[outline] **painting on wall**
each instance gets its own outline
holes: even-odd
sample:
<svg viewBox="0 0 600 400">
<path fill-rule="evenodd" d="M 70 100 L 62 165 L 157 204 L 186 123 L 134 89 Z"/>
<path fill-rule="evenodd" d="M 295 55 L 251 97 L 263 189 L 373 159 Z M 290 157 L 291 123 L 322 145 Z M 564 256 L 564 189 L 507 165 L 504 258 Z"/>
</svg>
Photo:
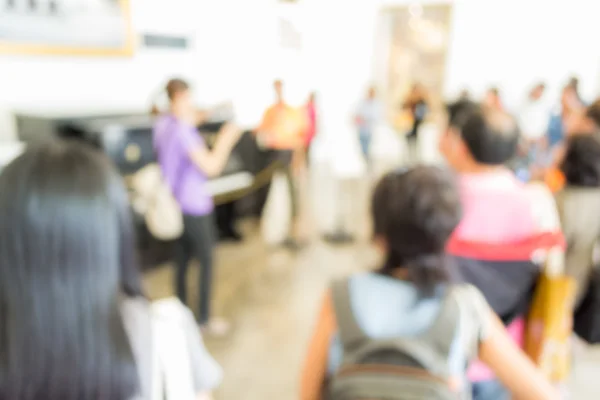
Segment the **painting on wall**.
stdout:
<svg viewBox="0 0 600 400">
<path fill-rule="evenodd" d="M 127 56 L 133 53 L 133 36 L 131 26 L 129 0 L 0 0 L 0 53 L 21 54 L 89 55 L 110 56 Z"/>
<path fill-rule="evenodd" d="M 444 4 L 420 5 L 416 4 L 409 7 L 397 7 L 386 9 L 382 16 L 382 24 L 385 28 L 382 34 L 385 38 L 385 48 L 380 49 L 385 53 L 382 64 L 383 85 L 386 89 L 385 94 L 387 106 L 392 115 L 402 117 L 401 111 L 401 105 L 414 84 L 420 84 L 426 88 L 430 105 L 435 111 L 440 109 L 443 105 L 443 93 L 447 54 L 450 38 L 450 27 L 452 12 L 452 4 Z M 402 122 L 397 120 L 396 126 Z"/>
</svg>

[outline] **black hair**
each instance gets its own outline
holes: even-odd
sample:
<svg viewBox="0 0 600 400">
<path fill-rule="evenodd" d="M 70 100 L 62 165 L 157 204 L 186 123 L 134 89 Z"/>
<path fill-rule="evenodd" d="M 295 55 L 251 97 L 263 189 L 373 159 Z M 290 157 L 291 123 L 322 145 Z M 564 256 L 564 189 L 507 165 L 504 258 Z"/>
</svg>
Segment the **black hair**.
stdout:
<svg viewBox="0 0 600 400">
<path fill-rule="evenodd" d="M 596 129 L 594 130 L 599 131 L 600 131 L 600 98 L 596 100 L 587 108 L 586 115 L 586 117 L 590 119 L 594 124 Z"/>
<path fill-rule="evenodd" d="M 468 101 L 461 101 L 459 105 L 455 105 L 453 110 L 450 110 L 450 125 L 458 130 L 469 151 L 474 159 L 479 163 L 489 165 L 501 165 L 509 161 L 515 156 L 520 138 L 520 133 L 514 118 L 505 112 L 491 109 Z"/>
<path fill-rule="evenodd" d="M 600 187 L 600 142 L 596 136 L 592 134 L 582 134 L 573 135 L 568 141 L 565 156 L 561 165 L 561 169 L 568 185 L 580 187 Z"/>
<path fill-rule="evenodd" d="M 408 268 L 409 278 L 425 295 L 431 295 L 438 284 L 448 282 L 451 274 L 448 268 L 448 260 L 445 254 L 446 242 L 460 221 L 462 213 L 460 199 L 453 175 L 447 170 L 430 166 L 420 166 L 405 172 L 394 172 L 387 175 L 378 183 L 373 196 L 371 208 L 375 236 L 385 240 L 387 247 L 387 254 L 382 273 L 390 274 L 398 268 Z"/>
<path fill-rule="evenodd" d="M 464 113 L 478 108 L 479 106 L 477 103 L 472 101 L 467 98 L 461 98 L 454 102 L 446 104 L 446 108 L 450 127 L 451 126 L 456 126 L 459 120 L 459 116 Z"/>
<path fill-rule="evenodd" d="M 123 296 L 142 295 L 140 277 L 135 261 L 133 228 L 129 212 L 127 195 L 121 178 L 105 156 L 81 143 L 51 142 L 28 149 L 5 168 L 0 175 L 0 400 L 26 399 L 31 400 L 128 400 L 138 393 L 139 381 L 132 351 L 121 317 L 120 306 Z"/>
</svg>

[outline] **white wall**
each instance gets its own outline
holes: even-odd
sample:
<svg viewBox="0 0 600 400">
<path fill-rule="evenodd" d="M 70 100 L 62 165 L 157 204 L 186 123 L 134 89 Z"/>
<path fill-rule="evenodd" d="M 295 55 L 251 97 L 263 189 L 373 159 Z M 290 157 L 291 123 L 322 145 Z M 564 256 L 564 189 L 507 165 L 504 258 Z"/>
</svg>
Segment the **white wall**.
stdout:
<svg viewBox="0 0 600 400">
<path fill-rule="evenodd" d="M 241 114 L 253 114 L 257 97 L 250 94 L 258 87 L 266 86 L 262 97 L 270 96 L 269 88 L 274 72 L 265 67 L 274 42 L 273 0 L 255 0 L 251 2 L 239 0 L 132 0 L 132 19 L 136 35 L 145 32 L 184 36 L 190 38 L 190 48 L 186 50 L 150 49 L 139 47 L 132 58 L 122 57 L 109 58 L 0 55 L 0 138 L 14 138 L 14 122 L 7 117 L 7 110 L 32 113 L 49 113 L 82 114 L 121 111 L 147 111 L 168 77 L 181 76 L 194 83 L 197 100 L 201 103 L 212 103 L 236 97 L 242 103 Z M 268 97 L 257 103 L 262 108 L 272 97 Z"/>
<path fill-rule="evenodd" d="M 600 26 L 597 22 L 597 17 L 600 13 L 600 2 L 585 0 L 556 0 L 552 1 L 536 0 L 456 0 L 452 26 L 453 33 L 447 66 L 446 91 L 448 95 L 456 94 L 465 86 L 480 96 L 490 84 L 501 88 L 509 105 L 515 106 L 522 99 L 525 90 L 539 80 L 547 81 L 551 95 L 556 96 L 569 77 L 574 74 L 580 78 L 583 97 L 590 99 L 596 97 L 600 88 L 600 47 L 594 44 L 596 38 L 600 37 Z"/>
<path fill-rule="evenodd" d="M 429 1 L 397 0 L 363 0 L 349 3 L 344 7 L 336 3 L 337 12 L 328 15 L 329 23 L 319 29 L 322 36 L 329 35 L 334 23 L 337 43 L 347 48 L 331 50 L 332 42 L 326 38 L 318 42 L 324 47 L 323 54 L 331 54 L 325 63 L 332 61 L 337 65 L 343 65 L 339 72 L 346 80 L 345 93 L 358 99 L 368 82 L 378 79 L 382 72 L 381 67 L 365 64 L 365 60 L 381 59 L 379 52 L 386 45 L 373 38 L 373 31 L 381 28 L 382 19 L 377 13 L 385 7 L 406 6 L 416 3 L 430 4 L 453 3 L 453 12 L 451 20 L 451 36 L 446 68 L 445 94 L 449 97 L 457 95 L 461 89 L 468 88 L 477 96 L 482 95 L 489 86 L 496 85 L 501 88 L 508 105 L 513 107 L 520 103 L 528 88 L 538 81 L 543 79 L 548 85 L 552 96 L 556 96 L 568 78 L 573 75 L 580 77 L 584 97 L 591 100 L 600 93 L 600 47 L 594 45 L 594 38 L 600 37 L 600 25 L 595 21 L 600 13 L 600 2 L 585 0 L 433 0 Z M 316 0 L 314 4 L 317 11 L 323 1 Z M 328 4 L 335 4 L 336 0 L 329 0 Z"/>
<path fill-rule="evenodd" d="M 320 94 L 325 120 L 325 130 L 334 135 L 349 131 L 350 113 L 375 75 L 376 32 L 379 12 L 385 6 L 413 4 L 412 0 L 303 0 L 299 2 L 299 19 L 304 32 L 304 46 L 301 53 L 277 50 L 277 0 L 132 0 L 134 30 L 183 34 L 193 39 L 189 51 L 139 49 L 132 58 L 85 58 L 22 56 L 0 56 L 0 110 L 9 108 L 24 111 L 98 112 L 122 110 L 147 110 L 153 95 L 168 77 L 180 74 L 195 83 L 198 100 L 208 103 L 232 98 L 241 119 L 248 124 L 256 122 L 266 104 L 272 99 L 271 82 L 276 76 L 285 79 L 292 102 L 299 103 L 309 90 L 316 89 Z M 509 104 L 517 104 L 526 88 L 539 78 L 546 80 L 555 91 L 574 73 L 581 78 L 584 95 L 592 99 L 600 86 L 600 48 L 594 45 L 592 38 L 600 37 L 600 25 L 594 20 L 600 13 L 600 2 L 588 0 L 455 0 L 452 26 L 453 34 L 447 62 L 446 93 L 450 97 L 466 86 L 478 95 L 494 83 L 502 88 Z M 0 116 L 0 137 L 10 135 L 12 125 Z"/>
<path fill-rule="evenodd" d="M 91 112 L 99 110 L 138 109 L 149 106 L 151 94 L 157 89 L 160 82 L 172 74 L 186 75 L 192 72 L 195 60 L 194 51 L 140 50 L 131 58 L 58 57 L 46 56 L 23 56 L 5 55 L 0 57 L 0 103 L 19 110 L 70 111 Z M 191 11 L 198 8 L 194 0 L 168 0 L 172 7 L 161 7 L 161 0 L 133 0 L 132 5 L 132 13 L 135 32 L 142 32 L 148 30 L 178 34 L 194 34 L 194 23 Z"/>
<path fill-rule="evenodd" d="M 186 76 L 192 74 L 196 60 L 194 51 L 140 50 L 131 58 L 62 57 L 26 55 L 0 55 L 0 138 L 9 139 L 15 137 L 15 127 L 10 111 L 31 113 L 74 113 L 79 114 L 128 110 L 147 110 L 160 84 L 173 74 Z M 185 35 L 195 37 L 195 23 L 192 17 L 201 3 L 194 0 L 168 0 L 172 7 L 163 7 L 168 3 L 160 0 L 132 0 L 132 21 L 136 34 L 146 31 Z"/>
</svg>

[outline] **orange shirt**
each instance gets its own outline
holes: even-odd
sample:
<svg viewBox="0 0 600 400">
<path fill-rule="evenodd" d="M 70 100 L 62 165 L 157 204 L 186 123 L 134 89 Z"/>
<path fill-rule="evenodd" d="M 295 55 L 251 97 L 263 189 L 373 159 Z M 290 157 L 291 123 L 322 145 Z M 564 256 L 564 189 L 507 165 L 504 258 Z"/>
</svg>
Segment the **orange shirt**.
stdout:
<svg viewBox="0 0 600 400">
<path fill-rule="evenodd" d="M 288 150 L 294 149 L 302 144 L 307 128 L 308 121 L 304 109 L 300 109 L 289 106 L 285 104 L 277 104 L 268 108 L 264 115 L 258 132 L 266 136 L 268 146 L 275 149 Z"/>
<path fill-rule="evenodd" d="M 553 193 L 557 193 L 559 191 L 564 187 L 565 183 L 565 179 L 564 174 L 560 170 L 556 168 L 551 168 L 546 174 L 544 178 L 545 182 Z"/>
</svg>

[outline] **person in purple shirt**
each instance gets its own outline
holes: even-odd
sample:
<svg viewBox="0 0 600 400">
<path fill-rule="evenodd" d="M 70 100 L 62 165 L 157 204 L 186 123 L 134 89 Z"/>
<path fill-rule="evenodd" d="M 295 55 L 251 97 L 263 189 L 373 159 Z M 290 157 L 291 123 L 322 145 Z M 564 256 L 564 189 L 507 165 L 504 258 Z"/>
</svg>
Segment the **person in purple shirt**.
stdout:
<svg viewBox="0 0 600 400">
<path fill-rule="evenodd" d="M 233 148 L 241 136 L 241 131 L 231 124 L 224 125 L 212 149 L 208 149 L 203 139 L 197 131 L 198 114 L 193 104 L 189 84 L 182 79 L 173 79 L 168 82 L 166 89 L 170 102 L 170 111 L 157 119 L 154 128 L 154 146 L 164 179 L 170 188 L 183 213 L 184 231 L 176 245 L 176 274 L 175 285 L 178 296 L 185 305 L 187 299 L 186 290 L 187 267 L 191 258 L 196 257 L 200 263 L 200 293 L 199 324 L 213 333 L 222 333 L 226 328 L 226 321 L 210 318 L 210 306 L 213 260 L 213 249 L 216 242 L 216 237 L 212 214 L 214 207 L 212 196 L 207 189 L 207 178 L 218 176 L 222 171 Z"/>
</svg>

